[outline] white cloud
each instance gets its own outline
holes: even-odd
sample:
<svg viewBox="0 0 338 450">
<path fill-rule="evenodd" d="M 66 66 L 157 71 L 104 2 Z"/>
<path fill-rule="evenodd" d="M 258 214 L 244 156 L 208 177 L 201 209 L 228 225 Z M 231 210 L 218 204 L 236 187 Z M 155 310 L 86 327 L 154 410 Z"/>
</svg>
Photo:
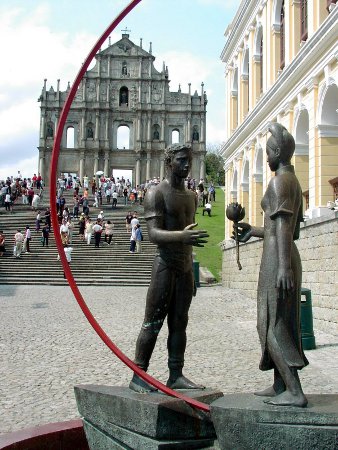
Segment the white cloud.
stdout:
<svg viewBox="0 0 338 450">
<path fill-rule="evenodd" d="M 35 130 L 38 142 L 39 118 L 39 109 L 36 100 L 29 99 L 0 111 L 0 123 L 2 124 L 0 133 L 1 139 L 0 148 L 9 144 L 12 139 L 17 139 L 19 133 L 23 135 Z"/>
<path fill-rule="evenodd" d="M 32 177 L 34 173 L 37 173 L 38 163 L 38 155 L 25 159 L 21 159 L 16 162 L 10 163 L 5 166 L 1 165 L 0 168 L 0 180 L 5 180 L 9 176 L 16 176 L 19 170 L 22 176 L 27 178 Z"/>
<path fill-rule="evenodd" d="M 65 91 L 68 81 L 73 81 L 82 63 L 97 40 L 97 36 L 89 33 L 59 32 L 54 31 L 46 24 L 53 23 L 50 8 L 45 3 L 32 9 L 16 8 L 9 9 L 0 7 L 0 43 L 5 44 L 1 48 L 2 67 L 0 75 L 0 140 L 1 176 L 17 173 L 18 168 L 29 167 L 29 177 L 37 170 L 37 151 L 40 116 L 39 105 L 37 101 L 43 86 L 44 78 L 48 78 L 47 89 L 52 85 L 56 88 L 57 78 L 61 78 L 60 89 Z M 120 39 L 120 34 L 112 33 L 112 41 Z M 12 164 L 13 159 L 17 162 Z"/>
</svg>

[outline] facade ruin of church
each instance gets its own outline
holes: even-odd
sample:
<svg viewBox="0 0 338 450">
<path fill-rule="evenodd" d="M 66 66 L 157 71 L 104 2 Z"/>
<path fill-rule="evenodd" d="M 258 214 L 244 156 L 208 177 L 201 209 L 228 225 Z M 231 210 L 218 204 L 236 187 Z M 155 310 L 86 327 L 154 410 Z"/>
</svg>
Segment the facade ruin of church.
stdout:
<svg viewBox="0 0 338 450">
<path fill-rule="evenodd" d="M 145 50 L 131 41 L 128 34 L 123 34 L 122 39 L 97 54 L 95 67 L 87 71 L 79 87 L 64 127 L 58 164 L 58 173 L 75 173 L 82 181 L 84 176 L 92 177 L 96 172 L 101 171 L 109 177 L 114 169 L 125 170 L 132 170 L 134 184 L 138 185 L 154 177 L 165 177 L 164 158 L 164 149 L 173 142 L 191 143 L 193 151 L 191 178 L 205 178 L 205 163 L 206 109 L 207 99 L 202 82 L 201 95 L 196 92 L 192 96 L 190 85 L 188 93 L 182 93 L 180 87 L 177 92 L 170 92 L 168 69 L 164 64 L 161 73 L 155 69 L 151 46 L 149 52 Z M 39 171 L 48 185 L 49 181 L 49 171 L 57 121 L 70 89 L 69 84 L 66 91 L 60 91 L 60 83 L 58 79 L 56 92 L 51 86 L 48 90 L 46 79 L 40 96 L 41 108 L 39 151 Z M 122 148 L 118 148 L 119 134 L 123 128 L 129 136 L 129 143 Z"/>
</svg>

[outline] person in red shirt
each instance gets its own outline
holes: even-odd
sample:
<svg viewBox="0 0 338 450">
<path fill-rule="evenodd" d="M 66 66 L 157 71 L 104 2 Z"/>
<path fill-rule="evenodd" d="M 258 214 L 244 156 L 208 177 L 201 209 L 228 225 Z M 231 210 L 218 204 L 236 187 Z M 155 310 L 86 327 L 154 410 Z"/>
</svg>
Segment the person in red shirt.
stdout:
<svg viewBox="0 0 338 450">
<path fill-rule="evenodd" d="M 34 191 L 32 187 L 28 189 L 27 193 L 27 197 L 29 205 L 32 206 L 32 202 L 34 194 Z"/>
<path fill-rule="evenodd" d="M 32 186 L 35 187 L 36 185 L 37 177 L 35 173 L 32 178 Z"/>
</svg>

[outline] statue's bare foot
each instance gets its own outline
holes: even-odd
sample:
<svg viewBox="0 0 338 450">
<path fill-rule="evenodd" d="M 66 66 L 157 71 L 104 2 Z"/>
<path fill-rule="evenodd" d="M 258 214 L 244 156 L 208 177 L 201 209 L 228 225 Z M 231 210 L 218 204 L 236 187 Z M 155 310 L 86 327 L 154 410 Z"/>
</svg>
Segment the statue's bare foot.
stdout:
<svg viewBox="0 0 338 450">
<path fill-rule="evenodd" d="M 139 375 L 134 374 L 129 386 L 130 389 L 138 393 L 148 393 L 152 392 L 157 391 L 157 389 L 146 382 L 138 376 Z"/>
<path fill-rule="evenodd" d="M 305 396 L 302 392 L 298 392 L 297 394 L 293 394 L 293 393 L 289 391 L 286 391 L 281 394 L 277 395 L 275 398 L 268 400 L 264 400 L 264 402 L 271 405 L 282 406 L 287 406 L 306 407 L 308 402 Z"/>
<path fill-rule="evenodd" d="M 271 397 L 275 397 L 277 395 L 275 390 L 273 386 L 273 385 L 263 390 L 254 392 L 254 395 L 259 396 Z"/>
<path fill-rule="evenodd" d="M 174 379 L 169 378 L 166 384 L 169 387 L 173 389 L 190 389 L 201 390 L 205 389 L 205 386 L 196 384 L 182 375 Z"/>
</svg>

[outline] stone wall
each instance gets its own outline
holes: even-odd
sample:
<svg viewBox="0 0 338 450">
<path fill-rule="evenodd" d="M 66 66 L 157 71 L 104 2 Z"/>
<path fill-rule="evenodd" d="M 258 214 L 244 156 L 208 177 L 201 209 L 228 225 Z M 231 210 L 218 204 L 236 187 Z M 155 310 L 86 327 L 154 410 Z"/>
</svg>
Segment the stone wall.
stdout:
<svg viewBox="0 0 338 450">
<path fill-rule="evenodd" d="M 300 238 L 296 243 L 301 256 L 303 269 L 303 286 L 312 290 L 313 315 L 315 320 L 315 328 L 330 332 L 338 335 L 338 212 L 331 211 L 327 216 L 309 220 L 302 224 Z M 262 249 L 262 239 L 253 239 L 247 243 L 240 245 L 240 260 L 243 267 L 242 271 L 238 270 L 236 262 L 236 251 L 233 241 L 224 241 L 222 246 L 223 254 L 222 280 L 225 287 L 232 289 L 241 289 L 249 298 L 255 299 Z"/>
</svg>

